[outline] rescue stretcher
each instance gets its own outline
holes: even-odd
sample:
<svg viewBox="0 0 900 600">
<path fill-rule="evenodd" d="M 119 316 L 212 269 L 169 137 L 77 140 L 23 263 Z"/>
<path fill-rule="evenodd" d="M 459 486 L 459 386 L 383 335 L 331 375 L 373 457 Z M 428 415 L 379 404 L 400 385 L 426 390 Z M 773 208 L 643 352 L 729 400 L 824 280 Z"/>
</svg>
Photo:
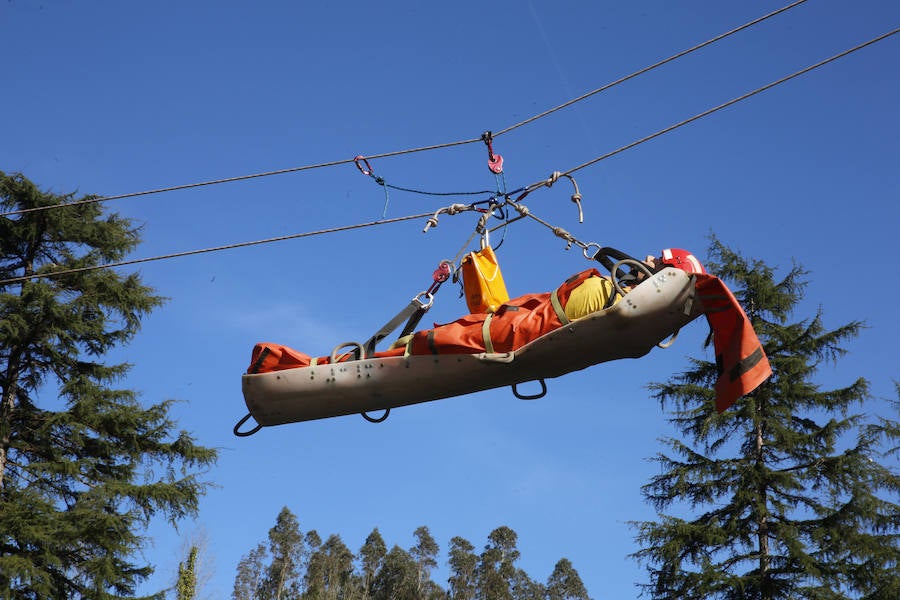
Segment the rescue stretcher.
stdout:
<svg viewBox="0 0 900 600">
<path fill-rule="evenodd" d="M 541 397 L 546 391 L 545 380 L 612 360 L 643 357 L 705 311 L 696 293 L 694 276 L 679 268 L 665 267 L 626 293 L 616 304 L 561 326 L 511 352 L 464 354 L 436 354 L 380 357 L 376 356 L 341 362 L 335 358 L 346 347 L 364 348 L 355 342 L 335 347 L 330 363 L 262 373 L 245 373 L 242 377 L 242 391 L 249 413 L 234 427 L 234 434 L 241 436 L 251 435 L 263 427 L 359 413 L 371 421 L 384 420 L 389 409 L 511 385 L 515 396 L 525 399 Z M 519 394 L 516 385 L 538 380 L 542 389 L 539 394 L 528 396 Z M 239 430 L 252 417 L 258 425 L 251 430 Z M 386 411 L 380 419 L 369 417 L 368 412 Z"/>
</svg>

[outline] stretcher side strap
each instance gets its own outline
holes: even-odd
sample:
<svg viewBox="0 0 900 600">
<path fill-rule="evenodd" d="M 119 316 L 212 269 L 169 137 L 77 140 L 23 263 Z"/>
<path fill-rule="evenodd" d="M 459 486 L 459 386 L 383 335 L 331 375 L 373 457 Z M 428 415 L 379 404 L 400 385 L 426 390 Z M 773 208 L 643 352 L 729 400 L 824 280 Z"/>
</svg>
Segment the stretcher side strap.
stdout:
<svg viewBox="0 0 900 600">
<path fill-rule="evenodd" d="M 494 349 L 491 338 L 490 331 L 490 324 L 494 313 L 488 313 L 482 325 L 482 334 L 486 353 L 494 353 Z"/>
<path fill-rule="evenodd" d="M 550 297 L 551 304 L 554 310 L 562 325 L 570 324 L 570 320 L 567 316 L 558 296 L 557 290 L 553 290 Z"/>
</svg>

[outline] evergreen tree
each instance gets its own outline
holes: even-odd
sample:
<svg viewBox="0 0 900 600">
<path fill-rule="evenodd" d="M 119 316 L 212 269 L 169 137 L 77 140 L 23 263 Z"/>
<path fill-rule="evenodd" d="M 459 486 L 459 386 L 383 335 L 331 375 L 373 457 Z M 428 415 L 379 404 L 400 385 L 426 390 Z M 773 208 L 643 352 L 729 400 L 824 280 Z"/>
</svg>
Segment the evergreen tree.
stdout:
<svg viewBox="0 0 900 600">
<path fill-rule="evenodd" d="M 522 569 L 517 569 L 513 577 L 511 583 L 511 592 L 513 600 L 547 600 L 547 590 L 545 586 L 535 581 Z"/>
<path fill-rule="evenodd" d="M 578 573 L 572 564 L 568 559 L 563 558 L 557 562 L 547 582 L 547 600 L 590 600 L 586 589 Z"/>
<path fill-rule="evenodd" d="M 266 546 L 260 542 L 251 552 L 241 558 L 238 564 L 232 595 L 232 600 L 258 600 L 261 596 L 264 582 L 267 556 Z"/>
<path fill-rule="evenodd" d="M 353 596 L 355 581 L 353 575 L 353 566 L 354 556 L 338 535 L 333 534 L 311 554 L 306 577 L 306 589 L 303 597 L 316 600 L 335 600 Z"/>
<path fill-rule="evenodd" d="M 375 575 L 380 568 L 387 553 L 386 545 L 377 527 L 367 536 L 367 537 L 359 552 L 362 571 L 362 587 L 363 599 L 366 600 L 370 597 L 372 583 Z"/>
<path fill-rule="evenodd" d="M 416 544 L 410 549 L 410 553 L 416 563 L 417 571 L 417 594 L 423 597 L 426 584 L 430 579 L 430 573 L 431 569 L 437 566 L 437 562 L 436 557 L 439 551 L 439 547 L 426 526 L 420 526 L 414 532 L 414 536 L 416 540 Z"/>
<path fill-rule="evenodd" d="M 449 587 L 449 595 L 451 600 L 473 600 L 477 589 L 477 579 L 476 570 L 478 562 L 478 557 L 474 552 L 474 547 L 467 539 L 457 536 L 451 539 L 448 564 L 450 568 Z"/>
<path fill-rule="evenodd" d="M 863 378 L 837 389 L 822 390 L 812 379 L 822 362 L 838 360 L 845 352 L 842 344 L 857 335 L 863 325 L 857 320 L 832 330 L 825 328 L 821 308 L 810 319 L 788 322 L 803 297 L 806 271 L 796 265 L 781 279 L 762 261 L 745 259 L 713 239 L 710 270 L 732 284 L 763 344 L 773 369 L 773 377 L 722 415 L 715 412 L 713 382 L 717 376 L 715 363 L 693 358 L 690 369 L 664 384 L 652 385 L 656 398 L 674 411 L 671 421 L 682 436 L 666 440 L 670 453 L 656 455 L 662 472 L 643 488 L 646 497 L 658 510 L 679 509 L 693 516 L 660 515 L 660 521 L 637 523 L 640 551 L 634 555 L 646 563 L 651 580 L 644 589 L 653 599 L 894 599 L 900 597 L 900 506 L 894 502 L 900 489 L 899 473 L 881 464 L 884 440 L 896 432 L 896 422 L 869 423 L 852 409 L 869 398 L 868 384 Z"/>
<path fill-rule="evenodd" d="M 424 596 L 420 595 L 418 590 L 419 584 L 418 568 L 414 559 L 409 553 L 395 545 L 387 554 L 380 569 L 373 580 L 372 591 L 373 600 L 425 600 Z"/>
<path fill-rule="evenodd" d="M 477 582 L 477 593 L 476 598 L 480 600 L 513 600 L 512 589 L 517 570 L 514 564 L 519 557 L 519 552 L 517 548 L 517 533 L 507 526 L 501 526 L 492 531 L 488 537 L 488 543 L 482 553 L 476 570 Z"/>
<path fill-rule="evenodd" d="M 95 269 L 98 265 L 123 259 L 139 242 L 138 231 L 129 220 L 114 214 L 105 215 L 97 202 L 45 209 L 74 200 L 74 194 L 60 195 L 44 192 L 23 176 L 0 173 L 0 209 L 18 213 L 0 218 L 0 361 L 0 598 L 34 598 L 101 599 L 131 596 L 154 569 L 139 556 L 146 540 L 140 534 L 156 514 L 173 522 L 195 513 L 205 485 L 192 470 L 207 467 L 215 461 L 215 451 L 197 445 L 187 432 L 177 432 L 169 415 L 170 401 L 143 407 L 134 391 L 114 387 L 128 373 L 128 364 L 103 364 L 103 355 L 132 339 L 140 329 L 140 319 L 163 301 L 134 274 L 125 275 L 111 269 Z M 55 271 L 71 272 L 46 278 Z"/>
<path fill-rule="evenodd" d="M 303 552 L 303 539 L 296 516 L 287 507 L 283 507 L 276 519 L 276 524 L 268 531 L 269 549 L 271 561 L 266 571 L 266 576 L 263 584 L 264 592 L 263 597 L 278 600 L 297 597 L 300 592 L 300 562 Z"/>
</svg>

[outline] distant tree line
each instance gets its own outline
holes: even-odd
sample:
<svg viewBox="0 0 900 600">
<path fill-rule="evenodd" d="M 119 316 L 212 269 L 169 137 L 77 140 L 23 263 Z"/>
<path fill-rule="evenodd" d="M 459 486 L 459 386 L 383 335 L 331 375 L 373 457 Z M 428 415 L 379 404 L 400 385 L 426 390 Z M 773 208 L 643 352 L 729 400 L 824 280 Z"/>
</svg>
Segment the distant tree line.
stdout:
<svg viewBox="0 0 900 600">
<path fill-rule="evenodd" d="M 439 546 L 425 525 L 414 530 L 415 544 L 406 550 L 395 544 L 389 549 L 378 528 L 374 528 L 355 555 L 337 534 L 329 535 L 324 541 L 315 530 L 302 533 L 295 515 L 285 506 L 268 533 L 268 539 L 243 556 L 238 565 L 232 595 L 232 600 L 591 600 L 580 577 L 569 559 L 560 559 L 545 583 L 537 582 L 515 564 L 519 557 L 516 532 L 504 525 L 493 530 L 482 552 L 476 554 L 474 544 L 461 537 L 453 537 L 450 541 L 447 564 L 450 570 L 446 588 L 432 579 L 432 572 L 438 565 Z"/>
</svg>

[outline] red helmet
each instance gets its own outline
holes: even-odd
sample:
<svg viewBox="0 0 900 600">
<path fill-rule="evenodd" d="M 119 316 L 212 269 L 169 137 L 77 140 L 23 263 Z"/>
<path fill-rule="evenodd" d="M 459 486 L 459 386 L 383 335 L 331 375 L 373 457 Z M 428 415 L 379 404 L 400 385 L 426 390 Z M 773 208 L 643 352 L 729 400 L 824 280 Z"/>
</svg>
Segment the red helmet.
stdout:
<svg viewBox="0 0 900 600">
<path fill-rule="evenodd" d="M 672 248 L 662 250 L 661 262 L 672 267 L 679 268 L 689 273 L 707 273 L 702 265 L 693 254 L 684 249 Z"/>
</svg>

